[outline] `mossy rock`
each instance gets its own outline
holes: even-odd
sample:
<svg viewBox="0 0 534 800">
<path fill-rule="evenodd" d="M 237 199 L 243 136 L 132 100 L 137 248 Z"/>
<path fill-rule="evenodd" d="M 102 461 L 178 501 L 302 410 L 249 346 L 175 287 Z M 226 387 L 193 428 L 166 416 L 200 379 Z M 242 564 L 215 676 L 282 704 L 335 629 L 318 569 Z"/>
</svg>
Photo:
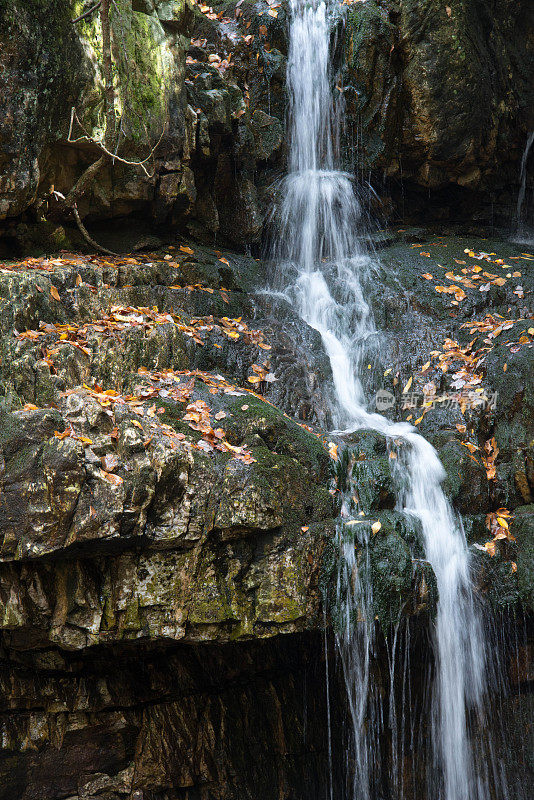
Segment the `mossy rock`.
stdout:
<svg viewBox="0 0 534 800">
<path fill-rule="evenodd" d="M 516 509 L 514 519 L 512 523 L 512 528 L 517 544 L 517 580 L 519 596 L 526 609 L 534 612 L 534 505 L 528 505 Z"/>
</svg>

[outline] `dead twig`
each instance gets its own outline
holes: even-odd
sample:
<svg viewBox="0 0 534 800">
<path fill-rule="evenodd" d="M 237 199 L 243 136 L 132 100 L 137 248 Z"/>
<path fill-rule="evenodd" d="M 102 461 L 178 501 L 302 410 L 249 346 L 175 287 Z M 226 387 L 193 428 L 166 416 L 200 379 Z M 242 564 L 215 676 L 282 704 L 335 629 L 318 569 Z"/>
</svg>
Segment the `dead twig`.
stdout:
<svg viewBox="0 0 534 800">
<path fill-rule="evenodd" d="M 135 161 L 125 159 L 112 152 L 105 146 L 103 142 L 91 136 L 85 129 L 81 123 L 77 115 L 74 107 L 72 107 L 71 114 L 71 119 L 67 141 L 69 143 L 77 143 L 81 141 L 85 141 L 94 145 L 98 148 L 113 161 L 117 161 L 128 166 L 139 166 L 148 178 L 154 177 L 154 173 L 151 174 L 144 165 L 151 159 L 161 142 L 166 131 L 165 125 L 158 140 L 144 160 L 133 160 Z M 75 119 L 78 125 L 85 135 L 72 139 L 72 131 Z"/>
<path fill-rule="evenodd" d="M 74 204 L 72 208 L 77 225 L 82 235 L 87 242 L 93 247 L 99 251 L 106 254 L 113 255 L 119 255 L 116 253 L 108 249 L 101 245 L 92 238 L 81 220 L 76 204 Z"/>
<path fill-rule="evenodd" d="M 75 24 L 83 20 L 88 17 L 93 13 L 100 8 L 101 4 L 101 0 L 99 0 L 95 5 L 79 16 L 71 21 L 72 24 Z"/>
</svg>

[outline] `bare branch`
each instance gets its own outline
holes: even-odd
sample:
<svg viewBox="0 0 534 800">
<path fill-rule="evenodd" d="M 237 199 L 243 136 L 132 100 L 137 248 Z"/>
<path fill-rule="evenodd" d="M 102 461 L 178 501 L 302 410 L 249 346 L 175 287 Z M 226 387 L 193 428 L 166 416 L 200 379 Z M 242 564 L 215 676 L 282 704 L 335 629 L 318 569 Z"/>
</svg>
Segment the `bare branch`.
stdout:
<svg viewBox="0 0 534 800">
<path fill-rule="evenodd" d="M 92 238 L 87 230 L 83 224 L 80 217 L 76 204 L 74 204 L 73 208 L 73 212 L 79 229 L 82 235 L 87 242 L 93 247 L 99 251 L 111 255 L 118 255 L 118 254 L 100 245 Z"/>
<path fill-rule="evenodd" d="M 99 0 L 95 5 L 79 16 L 71 21 L 72 24 L 75 24 L 83 20 L 88 17 L 93 13 L 100 8 L 101 4 L 101 0 Z"/>
<path fill-rule="evenodd" d="M 143 170 L 147 177 L 152 178 L 154 173 L 150 174 L 144 165 L 151 159 L 161 142 L 166 131 L 165 125 L 158 140 L 147 156 L 142 160 L 128 160 L 121 157 L 107 149 L 105 145 L 100 141 L 91 136 L 85 129 L 81 123 L 77 115 L 74 106 L 71 112 L 71 119 L 67 141 L 69 143 L 76 143 L 82 141 L 86 141 L 97 147 L 114 162 L 115 160 L 126 165 L 133 166 L 139 166 Z M 72 139 L 72 133 L 73 123 L 74 118 L 85 135 Z"/>
<path fill-rule="evenodd" d="M 68 193 L 65 199 L 65 206 L 72 208 L 90 185 L 106 161 L 106 156 L 102 155 L 99 159 L 91 164 L 82 174 L 73 187 Z"/>
</svg>

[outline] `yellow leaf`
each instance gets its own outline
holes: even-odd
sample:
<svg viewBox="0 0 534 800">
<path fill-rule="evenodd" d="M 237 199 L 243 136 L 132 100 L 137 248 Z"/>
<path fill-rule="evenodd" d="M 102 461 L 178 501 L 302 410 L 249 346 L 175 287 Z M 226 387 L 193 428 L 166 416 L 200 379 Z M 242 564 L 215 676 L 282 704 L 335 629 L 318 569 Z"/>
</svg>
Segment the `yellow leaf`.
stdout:
<svg viewBox="0 0 534 800">
<path fill-rule="evenodd" d="M 328 447 L 330 457 L 334 460 L 338 460 L 338 445 L 333 442 L 329 442 Z"/>
<path fill-rule="evenodd" d="M 413 379 L 412 375 L 407 382 L 403 390 L 403 394 L 406 394 L 409 390 L 412 384 Z"/>
<path fill-rule="evenodd" d="M 375 534 L 380 530 L 382 526 L 380 521 L 375 521 L 371 527 L 371 530 L 374 535 Z"/>
<path fill-rule="evenodd" d="M 493 557 L 495 554 L 496 548 L 496 544 L 493 540 L 489 542 L 485 543 L 484 547 L 489 555 Z"/>
<path fill-rule="evenodd" d="M 56 287 L 52 285 L 50 288 L 50 294 L 56 301 L 60 301 L 60 296 L 58 291 Z"/>
<path fill-rule="evenodd" d="M 109 483 L 113 485 L 118 486 L 123 483 L 123 479 L 119 476 L 115 474 L 101 471 L 101 476 Z"/>
</svg>

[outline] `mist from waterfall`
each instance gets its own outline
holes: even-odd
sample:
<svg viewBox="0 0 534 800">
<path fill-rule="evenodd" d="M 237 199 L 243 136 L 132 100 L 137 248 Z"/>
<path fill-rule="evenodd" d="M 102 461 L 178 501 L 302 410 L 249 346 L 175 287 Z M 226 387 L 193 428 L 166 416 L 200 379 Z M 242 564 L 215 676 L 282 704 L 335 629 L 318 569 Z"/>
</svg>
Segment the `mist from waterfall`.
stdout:
<svg viewBox="0 0 534 800">
<path fill-rule="evenodd" d="M 277 271 L 277 289 L 297 309 L 302 319 L 319 333 L 331 365 L 335 394 L 333 423 L 347 435 L 360 429 L 377 431 L 384 436 L 390 452 L 394 452 L 392 478 L 396 490 L 398 510 L 420 522 L 426 555 L 436 577 L 439 600 L 434 629 L 435 671 L 429 727 L 432 733 L 431 800 L 487 800 L 486 779 L 475 769 L 469 727 L 469 709 L 480 710 L 484 691 L 486 660 L 484 641 L 470 578 L 470 558 L 461 523 L 440 487 L 446 474 L 433 447 L 408 423 L 394 423 L 368 409 L 362 379 L 363 365 L 378 358 L 380 340 L 368 300 L 368 288 L 375 275 L 374 259 L 360 242 L 364 223 L 352 176 L 336 169 L 337 116 L 334 105 L 330 46 L 334 9 L 322 0 L 291 0 L 290 45 L 287 71 L 290 143 L 289 169 L 281 190 L 282 199 L 275 213 L 277 230 L 272 252 Z M 344 497 L 338 528 L 341 557 L 336 604 L 337 647 L 345 680 L 350 715 L 351 739 L 346 765 L 351 774 L 348 790 L 351 800 L 371 800 L 382 713 L 374 698 L 371 664 L 375 635 L 372 589 L 369 578 L 367 538 L 350 491 Z M 395 778 L 396 797 L 403 797 L 402 782 Z"/>
</svg>

